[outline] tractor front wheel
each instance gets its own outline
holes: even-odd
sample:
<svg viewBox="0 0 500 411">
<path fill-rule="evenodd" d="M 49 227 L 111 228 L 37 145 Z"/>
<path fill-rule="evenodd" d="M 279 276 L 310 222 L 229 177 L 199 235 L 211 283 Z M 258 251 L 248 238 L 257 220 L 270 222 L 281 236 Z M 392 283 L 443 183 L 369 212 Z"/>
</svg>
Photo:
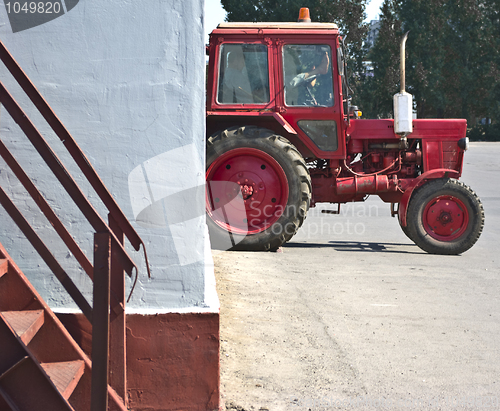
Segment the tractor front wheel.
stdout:
<svg viewBox="0 0 500 411">
<path fill-rule="evenodd" d="M 442 178 L 430 181 L 426 183 L 413 194 L 408 207 L 406 233 L 423 251 L 433 254 L 457 255 L 466 251 L 476 243 L 482 231 L 484 223 L 484 212 L 483 207 L 477 195 L 467 186 L 458 180 Z"/>
<path fill-rule="evenodd" d="M 275 250 L 291 238 L 302 224 L 308 211 L 311 194 L 311 180 L 304 160 L 296 148 L 285 138 L 275 134 L 271 131 L 253 126 L 230 128 L 210 137 L 207 142 L 207 168 L 206 173 L 207 187 L 206 200 L 207 220 L 212 246 L 221 249 L 246 250 Z"/>
</svg>

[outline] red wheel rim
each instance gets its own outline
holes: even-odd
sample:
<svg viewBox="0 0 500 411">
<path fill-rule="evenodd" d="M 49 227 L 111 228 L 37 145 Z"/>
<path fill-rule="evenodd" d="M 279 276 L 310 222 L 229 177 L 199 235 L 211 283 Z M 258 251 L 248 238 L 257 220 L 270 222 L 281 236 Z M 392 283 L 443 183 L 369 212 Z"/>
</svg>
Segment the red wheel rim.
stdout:
<svg viewBox="0 0 500 411">
<path fill-rule="evenodd" d="M 459 199 L 450 195 L 443 195 L 435 198 L 430 201 L 425 208 L 423 214 L 423 224 L 426 231 L 430 236 L 438 240 L 447 242 L 456 240 L 463 235 L 467 228 L 469 220 L 469 215 L 468 210 L 463 202 Z"/>
<path fill-rule="evenodd" d="M 238 148 L 229 151 L 216 159 L 210 166 L 206 174 L 207 185 L 206 202 L 207 212 L 212 220 L 223 229 L 236 234 L 254 234 L 264 231 L 278 220 L 283 213 L 287 204 L 289 195 L 288 182 L 285 172 L 275 159 L 261 150 L 250 148 Z"/>
</svg>

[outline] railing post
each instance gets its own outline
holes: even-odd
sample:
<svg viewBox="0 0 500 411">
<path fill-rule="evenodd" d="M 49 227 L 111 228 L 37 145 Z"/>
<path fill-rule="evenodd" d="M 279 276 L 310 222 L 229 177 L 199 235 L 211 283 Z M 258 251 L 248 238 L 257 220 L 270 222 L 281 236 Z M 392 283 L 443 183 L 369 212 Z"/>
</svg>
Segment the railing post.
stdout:
<svg viewBox="0 0 500 411">
<path fill-rule="evenodd" d="M 126 381 L 126 332 L 125 295 L 125 272 L 122 265 L 116 255 L 119 251 L 115 250 L 116 246 L 112 244 L 111 273 L 111 293 L 113 297 L 111 300 L 110 321 L 110 367 L 109 382 L 111 386 L 123 400 L 125 405 L 127 405 Z M 124 235 L 123 231 L 110 213 L 108 216 L 109 226 L 119 241 L 123 244 L 124 240 Z"/>
<path fill-rule="evenodd" d="M 108 368 L 109 346 L 109 317 L 110 295 L 111 263 L 111 237 L 110 233 L 94 233 L 94 274 L 93 297 L 92 330 L 92 372 L 91 395 L 91 411 L 107 411 L 108 407 Z"/>
</svg>

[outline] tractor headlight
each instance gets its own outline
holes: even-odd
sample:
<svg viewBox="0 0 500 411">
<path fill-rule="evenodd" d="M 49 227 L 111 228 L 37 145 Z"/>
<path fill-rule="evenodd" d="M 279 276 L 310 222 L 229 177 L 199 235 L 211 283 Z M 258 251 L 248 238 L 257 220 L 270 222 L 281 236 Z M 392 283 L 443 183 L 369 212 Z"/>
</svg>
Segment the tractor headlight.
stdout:
<svg viewBox="0 0 500 411">
<path fill-rule="evenodd" d="M 458 142 L 458 144 L 459 148 L 465 151 L 468 150 L 469 146 L 469 138 L 467 137 L 463 138 L 461 138 Z"/>
</svg>

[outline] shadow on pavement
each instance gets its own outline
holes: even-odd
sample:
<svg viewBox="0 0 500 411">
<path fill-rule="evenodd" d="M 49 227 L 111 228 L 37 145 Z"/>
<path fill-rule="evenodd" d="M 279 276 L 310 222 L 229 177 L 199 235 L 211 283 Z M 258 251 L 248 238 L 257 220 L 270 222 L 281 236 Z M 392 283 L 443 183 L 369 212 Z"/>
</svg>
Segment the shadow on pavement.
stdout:
<svg viewBox="0 0 500 411">
<path fill-rule="evenodd" d="M 383 252 L 388 253 L 411 254 L 421 254 L 425 252 L 421 251 L 408 251 L 395 248 L 398 247 L 417 247 L 413 244 L 388 243 L 356 242 L 330 241 L 329 243 L 288 243 L 284 245 L 284 248 L 318 248 L 333 247 L 336 251 L 353 252 Z"/>
</svg>

